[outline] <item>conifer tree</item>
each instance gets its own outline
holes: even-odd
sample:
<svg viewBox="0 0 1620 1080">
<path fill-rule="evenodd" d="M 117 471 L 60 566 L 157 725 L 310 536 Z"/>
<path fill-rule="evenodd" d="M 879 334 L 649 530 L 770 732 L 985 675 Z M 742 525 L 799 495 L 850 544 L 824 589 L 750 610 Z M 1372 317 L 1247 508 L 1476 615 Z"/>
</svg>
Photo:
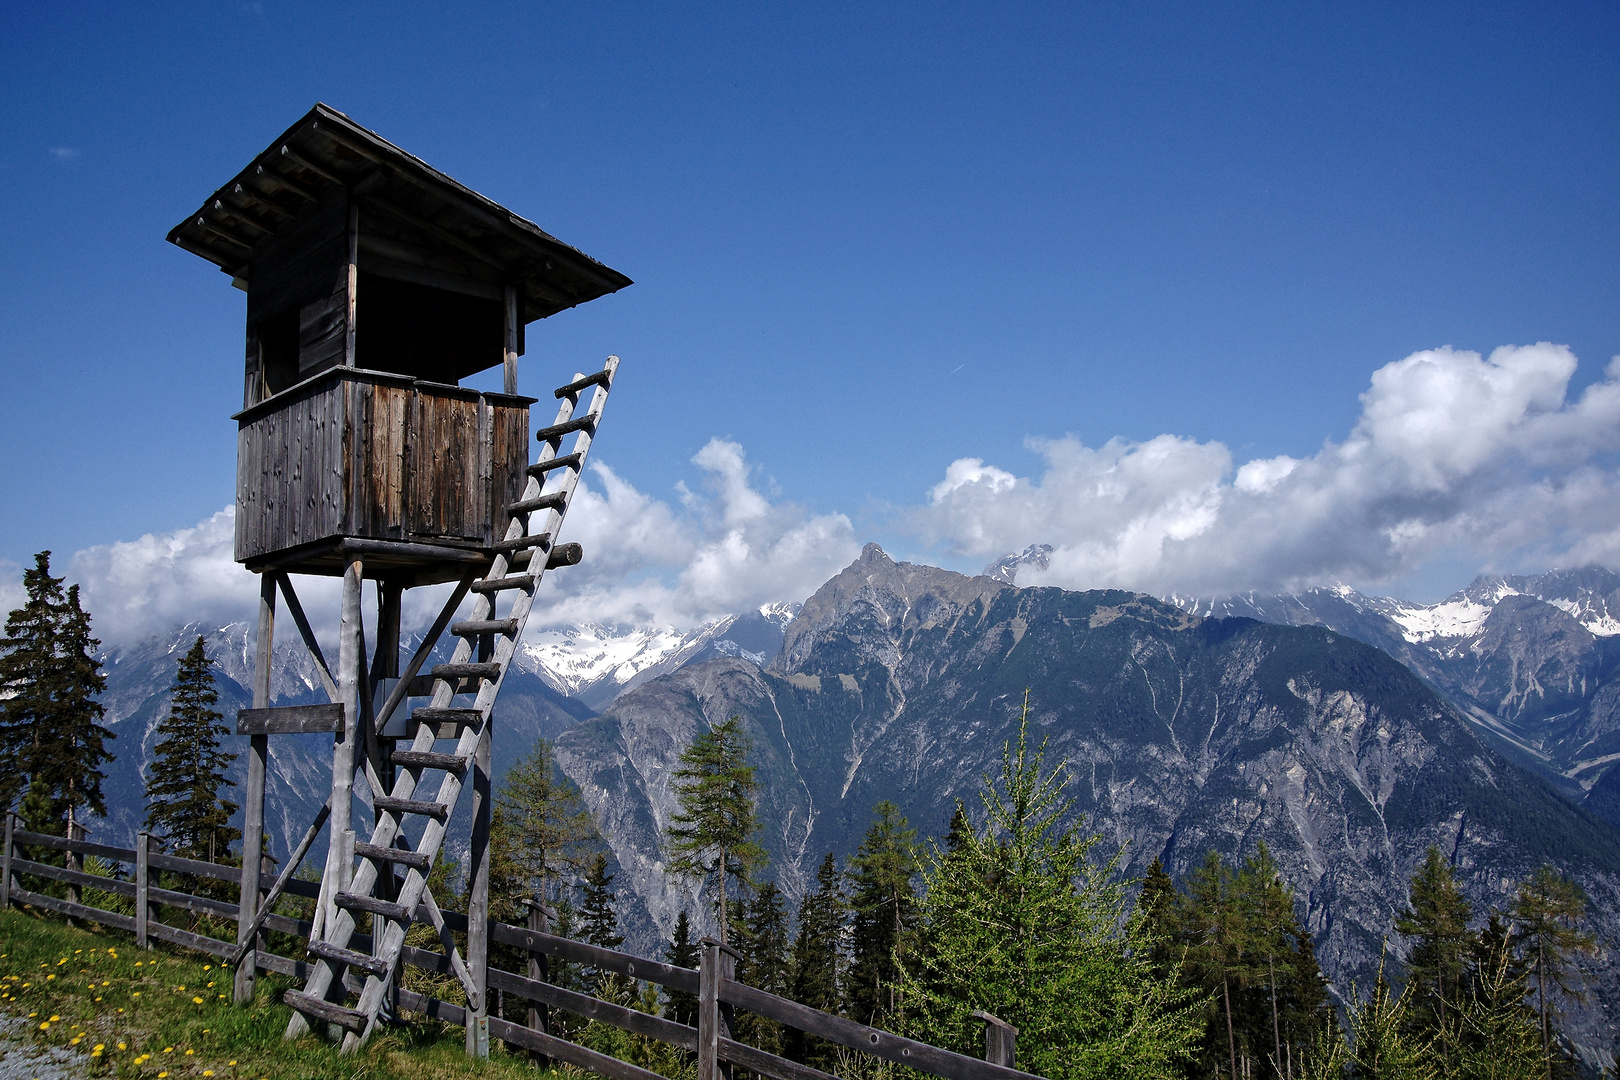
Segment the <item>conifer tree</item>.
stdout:
<svg viewBox="0 0 1620 1080">
<path fill-rule="evenodd" d="M 916 921 L 917 902 L 913 880 L 919 869 L 916 847 L 916 832 L 893 802 L 885 799 L 874 808 L 874 820 L 855 855 L 849 861 L 852 955 L 847 978 L 848 1005 L 851 1017 L 864 1024 L 881 1025 L 885 1019 L 898 1023 L 896 995 L 907 945 Z"/>
<path fill-rule="evenodd" d="M 50 575 L 49 551 L 43 551 L 24 576 L 26 603 L 9 614 L 0 644 L 0 750 L 11 765 L 0 779 L 0 795 L 9 807 L 26 790 L 24 816 L 35 831 L 59 833 L 88 814 L 105 814 L 101 766 L 113 759 L 104 744 L 115 735 L 99 723 L 105 710 L 95 698 L 105 689 L 105 678 L 94 655 L 100 643 L 91 634 L 89 615 L 82 609 L 77 585 L 62 592 L 63 579 Z"/>
<path fill-rule="evenodd" d="M 595 825 L 575 786 L 559 773 L 550 741 L 538 738 L 527 754 L 510 768 L 496 796 L 491 825 L 491 866 L 503 861 L 508 867 L 504 872 L 543 904 L 552 902 L 559 879 L 580 871 L 590 857 L 590 846 L 597 836 Z"/>
<path fill-rule="evenodd" d="M 793 944 L 791 998 L 821 1011 L 836 1014 L 842 1012 L 843 952 L 847 906 L 835 857 L 832 852 L 827 852 L 818 870 L 815 890 L 806 893 L 801 902 L 798 915 L 798 930 Z M 793 1059 L 826 1071 L 836 1063 L 836 1054 L 831 1045 L 795 1029 L 788 1029 L 786 1041 L 787 1055 Z"/>
<path fill-rule="evenodd" d="M 1118 857 L 1099 864 L 1090 856 L 1100 837 L 1082 832 L 1070 798 L 1065 797 L 1066 768 L 1045 769 L 1045 747 L 1031 747 L 1027 699 L 1016 739 L 1005 747 L 999 778 L 981 793 L 987 823 L 952 854 L 935 847 L 927 861 L 916 946 L 902 989 L 908 1030 L 926 1042 L 978 1056 L 983 1028 L 970 1014 L 981 1008 L 1018 1028 L 1019 1068 L 1057 1080 L 1107 1076 L 1166 1077 L 1185 1056 L 1200 1030 L 1191 995 L 1155 972 L 1146 954 L 1142 923 L 1116 873 Z"/>
<path fill-rule="evenodd" d="M 788 918 L 783 896 L 774 881 L 768 881 L 754 888 L 743 909 L 743 918 L 737 943 L 743 958 L 737 967 L 737 980 L 776 995 L 786 995 L 791 975 Z M 745 1040 L 766 1051 L 780 1055 L 783 1047 L 783 1030 L 779 1023 L 750 1013 L 739 1016 L 739 1028 Z"/>
<path fill-rule="evenodd" d="M 215 707 L 217 694 L 203 636 L 199 636 L 179 662 L 168 715 L 156 728 L 158 739 L 146 785 L 147 827 L 165 838 L 175 855 L 212 862 L 241 834 L 228 823 L 238 807 L 220 796 L 229 766 L 237 756 L 220 750 L 220 738 L 229 733 Z"/>
<path fill-rule="evenodd" d="M 756 829 L 755 793 L 757 786 L 753 767 L 746 763 L 752 745 L 739 716 L 735 715 L 703 732 L 680 755 L 680 765 L 673 774 L 673 788 L 680 805 L 667 830 L 670 852 L 669 871 L 699 878 L 703 887 L 714 881 L 713 899 L 720 924 L 720 941 L 729 944 L 730 902 L 729 881 L 747 884 L 751 870 L 764 861 L 764 851 L 751 839 Z"/>
<path fill-rule="evenodd" d="M 1430 1042 L 1443 1067 L 1450 1068 L 1456 1057 L 1459 1019 L 1458 1012 L 1464 997 L 1464 983 L 1474 937 L 1467 926 L 1472 917 L 1472 907 L 1462 894 L 1449 863 L 1432 844 L 1411 882 L 1409 905 L 1397 914 L 1394 926 L 1411 944 L 1406 958 L 1407 990 L 1411 1000 L 1406 1016 L 1411 1033 Z"/>
<path fill-rule="evenodd" d="M 701 956 L 700 946 L 692 939 L 690 921 L 686 910 L 682 909 L 679 913 L 670 941 L 665 945 L 664 958 L 667 963 L 684 968 L 695 969 L 699 967 Z M 665 1015 L 674 1022 L 695 1027 L 698 1001 L 696 995 L 667 986 L 663 991 L 665 999 Z"/>
<path fill-rule="evenodd" d="M 1585 913 L 1586 899 L 1579 886 L 1545 864 L 1520 885 L 1511 910 L 1517 926 L 1516 941 L 1536 993 L 1545 1076 L 1551 1080 L 1559 1059 L 1554 1026 L 1558 1017 L 1557 998 L 1565 996 L 1580 1002 L 1584 998 L 1576 982 L 1579 974 L 1574 966 L 1576 955 L 1595 952 L 1595 937 L 1579 928 Z"/>
<path fill-rule="evenodd" d="M 606 853 L 598 852 L 592 857 L 583 882 L 583 897 L 579 912 L 579 925 L 585 941 L 606 949 L 618 949 L 625 939 L 618 931 L 618 920 L 615 908 L 616 895 L 611 887 L 615 875 L 608 871 Z"/>
<path fill-rule="evenodd" d="M 1354 1003 L 1350 1010 L 1350 1060 L 1356 1080 L 1434 1080 L 1438 1075 L 1430 1054 L 1427 1042 L 1409 1034 L 1406 1013 L 1410 1000 L 1410 991 L 1394 994 L 1385 976 L 1381 961 L 1372 991 L 1366 999 Z"/>
<path fill-rule="evenodd" d="M 1176 929 L 1176 909 L 1178 894 L 1160 859 L 1156 857 L 1146 871 L 1138 898 L 1138 908 L 1141 914 L 1146 932 L 1152 940 L 1150 955 L 1156 967 L 1161 973 L 1170 974 L 1178 968 L 1181 951 L 1173 942 Z"/>
<path fill-rule="evenodd" d="M 1523 962 L 1515 955 L 1510 927 L 1494 912 L 1471 944 L 1467 970 L 1467 993 L 1459 1005 L 1460 1016 L 1453 1074 L 1462 1077 L 1487 1077 L 1491 1080 L 1537 1080 L 1545 1075 L 1538 1013 L 1528 1005 L 1527 980 Z"/>
</svg>

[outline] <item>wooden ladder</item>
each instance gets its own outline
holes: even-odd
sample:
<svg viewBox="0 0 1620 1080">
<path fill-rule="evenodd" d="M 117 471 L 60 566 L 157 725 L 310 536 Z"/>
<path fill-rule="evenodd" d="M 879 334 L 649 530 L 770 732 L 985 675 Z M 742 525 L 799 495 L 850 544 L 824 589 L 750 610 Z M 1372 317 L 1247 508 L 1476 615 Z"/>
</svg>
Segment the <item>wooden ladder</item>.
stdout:
<svg viewBox="0 0 1620 1080">
<path fill-rule="evenodd" d="M 283 999 L 296 1011 L 286 1031 L 289 1039 L 303 1034 L 313 1020 L 344 1028 L 343 1050 L 350 1053 L 365 1043 L 374 1029 L 392 980 L 398 975 L 405 938 L 420 905 L 438 930 L 453 968 L 472 997 L 477 992 L 425 886 L 443 845 L 448 820 L 461 792 L 533 605 L 533 600 L 575 490 L 620 361 L 610 355 L 599 372 L 580 376 L 554 393 L 562 402 L 553 426 L 539 430 L 540 458 L 530 467 L 522 498 L 506 507 L 512 519 L 485 577 L 470 586 L 474 601 L 469 620 L 452 624 L 451 633 L 460 638 L 451 661 L 431 668 L 434 689 L 430 705 L 411 711 L 416 730 L 409 750 L 393 752 L 398 778 L 387 792 L 370 769 L 376 824 L 369 842 L 353 844 L 359 862 L 348 887 L 332 896 L 336 910 L 307 949 L 312 969 L 304 991 L 288 990 Z M 376 946 L 370 954 L 349 949 L 359 912 L 372 913 Z M 401 820 L 409 814 L 425 819 L 424 833 L 414 849 L 400 846 Z M 422 775 L 430 770 L 444 772 L 437 794 L 428 800 L 416 797 Z M 395 865 L 406 869 L 395 900 L 375 895 L 379 881 L 394 881 Z M 478 687 L 472 707 L 452 707 L 458 687 L 472 683 Z M 453 753 L 435 752 L 434 745 L 443 730 L 460 731 Z M 494 641 L 493 651 L 474 660 L 478 640 Z M 584 414 L 575 416 L 582 393 L 593 391 Z M 497 617 L 498 603 L 507 595 L 513 597 L 504 617 Z M 562 439 L 576 436 L 570 454 L 559 455 Z M 357 992 L 359 1001 L 352 1007 L 333 999 Z M 528 528 L 543 511 L 543 528 Z"/>
</svg>

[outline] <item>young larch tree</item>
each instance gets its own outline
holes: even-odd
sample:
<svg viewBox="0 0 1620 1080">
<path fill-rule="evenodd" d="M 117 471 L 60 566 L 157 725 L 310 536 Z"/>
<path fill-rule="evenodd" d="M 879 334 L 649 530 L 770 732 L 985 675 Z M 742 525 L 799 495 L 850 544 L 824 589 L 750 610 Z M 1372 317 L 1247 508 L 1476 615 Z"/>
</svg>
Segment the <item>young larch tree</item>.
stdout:
<svg viewBox="0 0 1620 1080">
<path fill-rule="evenodd" d="M 764 861 L 764 851 L 751 839 L 756 829 L 755 793 L 757 786 L 753 767 L 746 762 L 752 744 L 739 716 L 735 715 L 703 732 L 681 754 L 672 784 L 680 806 L 666 831 L 672 857 L 668 866 L 671 872 L 699 878 L 703 886 L 715 879 L 714 901 L 718 914 L 722 943 L 729 944 L 729 880 L 746 883 L 752 870 Z"/>
</svg>

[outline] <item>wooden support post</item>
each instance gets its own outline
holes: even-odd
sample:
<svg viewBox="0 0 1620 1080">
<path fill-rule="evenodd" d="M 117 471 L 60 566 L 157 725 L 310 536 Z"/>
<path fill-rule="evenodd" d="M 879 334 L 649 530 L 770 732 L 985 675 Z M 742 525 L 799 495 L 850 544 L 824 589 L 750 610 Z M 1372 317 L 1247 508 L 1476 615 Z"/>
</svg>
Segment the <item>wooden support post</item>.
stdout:
<svg viewBox="0 0 1620 1080">
<path fill-rule="evenodd" d="M 1015 1068 L 1017 1028 L 993 1015 L 983 1010 L 974 1010 L 971 1015 L 985 1023 L 985 1061 L 1009 1068 Z"/>
<path fill-rule="evenodd" d="M 148 937 L 149 901 L 149 861 L 150 834 L 142 830 L 136 835 L 135 850 L 135 883 L 136 889 L 134 915 L 136 947 L 142 949 L 150 948 Z"/>
<path fill-rule="evenodd" d="M 708 936 L 701 940 L 702 948 L 699 978 L 697 1080 L 731 1080 L 731 1065 L 720 1061 L 718 1054 L 719 1039 L 733 1039 L 734 1021 L 734 1008 L 720 1000 L 720 983 L 734 977 L 735 950 Z"/>
<path fill-rule="evenodd" d="M 517 372 L 518 340 L 522 324 L 520 307 L 519 288 L 515 285 L 506 285 L 505 290 L 505 335 L 503 385 L 504 394 L 517 395 Z"/>
<path fill-rule="evenodd" d="M 4 841 L 3 855 L 0 855 L 0 911 L 9 910 L 12 879 L 13 839 L 15 815 L 8 811 L 5 816 Z"/>
<path fill-rule="evenodd" d="M 238 945 L 251 951 L 236 968 L 233 987 L 236 1004 L 247 1004 L 253 999 L 257 958 L 250 953 L 256 942 L 250 942 L 242 935 L 253 934 L 260 898 L 265 788 L 268 745 L 268 735 L 249 736 L 249 749 L 244 807 L 242 870 L 239 897 Z M 255 709 L 268 708 L 270 703 L 271 670 L 277 585 L 275 572 L 266 572 L 261 578 L 252 703 Z"/>
<path fill-rule="evenodd" d="M 357 367 L 356 346 L 356 329 L 358 274 L 357 262 L 359 231 L 359 206 L 351 199 L 348 215 L 347 291 L 346 304 L 344 364 L 348 367 Z"/>
<path fill-rule="evenodd" d="M 530 1000 L 527 1022 L 530 1029 L 549 1035 L 549 1004 Z M 539 933 L 549 933 L 549 926 L 546 910 L 541 900 L 528 900 L 527 929 Z M 549 961 L 547 955 L 530 950 L 528 954 L 527 975 L 529 979 L 540 982 L 549 982 Z M 550 1057 L 538 1051 L 530 1050 L 530 1056 L 540 1068 L 550 1068 Z"/>
<path fill-rule="evenodd" d="M 330 826 L 327 862 L 321 888 L 321 909 L 316 912 L 317 931 L 323 936 L 336 917 L 335 894 L 346 888 L 352 872 L 352 784 L 357 761 L 356 750 L 363 742 L 364 713 L 361 708 L 362 586 L 363 561 L 359 555 L 350 555 L 344 570 L 340 624 L 339 663 L 337 687 L 346 718 L 344 729 L 334 743 Z"/>
<path fill-rule="evenodd" d="M 469 882 L 467 946 L 466 963 L 478 997 L 468 1010 L 466 1028 L 466 1052 L 471 1056 L 483 1058 L 488 1056 L 488 914 L 490 875 L 489 839 L 491 815 L 492 718 L 485 721 L 474 753 L 472 776 L 473 821 L 469 857 Z"/>
</svg>

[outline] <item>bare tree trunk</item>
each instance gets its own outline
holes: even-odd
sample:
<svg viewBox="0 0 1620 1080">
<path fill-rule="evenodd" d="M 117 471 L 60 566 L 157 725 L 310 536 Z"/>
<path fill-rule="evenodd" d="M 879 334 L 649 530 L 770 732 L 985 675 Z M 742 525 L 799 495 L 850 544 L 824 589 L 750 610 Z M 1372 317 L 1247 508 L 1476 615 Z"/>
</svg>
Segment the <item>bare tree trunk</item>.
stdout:
<svg viewBox="0 0 1620 1080">
<path fill-rule="evenodd" d="M 1274 1031 L 1274 1050 L 1273 1069 L 1279 1071 L 1282 1055 L 1280 1036 L 1280 1026 L 1277 1002 L 1274 965 L 1272 954 L 1268 953 L 1268 970 Z"/>
<path fill-rule="evenodd" d="M 1228 977 L 1223 974 L 1223 994 L 1225 1006 L 1226 1024 L 1228 1032 L 1229 1046 L 1230 1072 L 1233 1080 L 1238 1080 L 1237 1062 L 1235 1050 L 1235 1036 L 1233 1027 Z"/>
</svg>

